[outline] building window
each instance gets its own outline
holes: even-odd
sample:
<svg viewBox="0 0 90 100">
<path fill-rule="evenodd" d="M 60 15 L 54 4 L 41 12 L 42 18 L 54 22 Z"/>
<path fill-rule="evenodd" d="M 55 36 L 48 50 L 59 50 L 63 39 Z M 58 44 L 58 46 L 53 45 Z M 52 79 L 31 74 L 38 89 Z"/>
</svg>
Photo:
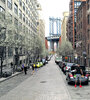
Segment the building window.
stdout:
<svg viewBox="0 0 90 100">
<path fill-rule="evenodd" d="M 23 26 L 23 33 L 25 33 L 25 26 Z"/>
<path fill-rule="evenodd" d="M 87 22 L 89 25 L 89 14 L 87 17 Z"/>
<path fill-rule="evenodd" d="M 5 3 L 6 0 L 0 0 L 4 3 Z"/>
<path fill-rule="evenodd" d="M 12 23 L 12 16 L 9 12 L 9 22 Z"/>
<path fill-rule="evenodd" d="M 23 9 L 25 12 L 25 3 L 23 1 Z"/>
<path fill-rule="evenodd" d="M 28 9 L 28 17 L 30 17 L 30 11 Z"/>
<path fill-rule="evenodd" d="M 19 8 L 19 16 L 21 20 L 22 18 L 22 12 Z"/>
<path fill-rule="evenodd" d="M 16 3 L 14 3 L 14 11 L 17 15 L 18 13 L 18 7 Z"/>
<path fill-rule="evenodd" d="M 88 45 L 88 56 L 89 54 L 89 43 Z"/>
<path fill-rule="evenodd" d="M 13 56 L 13 49 L 10 47 L 8 47 L 8 56 L 11 57 Z"/>
<path fill-rule="evenodd" d="M 17 29 L 18 27 L 18 21 L 15 17 L 14 22 L 14 24 Z"/>
<path fill-rule="evenodd" d="M 29 28 L 30 26 L 30 20 L 28 24 L 29 24 Z"/>
<path fill-rule="evenodd" d="M 87 10 L 89 10 L 89 3 L 87 3 Z"/>
<path fill-rule="evenodd" d="M 25 14 L 23 14 L 23 20 L 25 23 Z"/>
<path fill-rule="evenodd" d="M 87 33 L 87 37 L 89 41 L 89 38 L 90 30 L 88 28 Z"/>
<path fill-rule="evenodd" d="M 82 28 L 82 21 L 81 23 L 81 30 Z"/>
<path fill-rule="evenodd" d="M 28 26 L 28 18 L 26 16 L 26 23 Z"/>
<path fill-rule="evenodd" d="M 5 19 L 5 14 L 1 12 L 4 12 L 6 10 L 4 8 L 0 6 L 0 15 L 2 15 L 1 18 L 4 19 Z"/>
<path fill-rule="evenodd" d="M 26 4 L 28 4 L 28 0 L 26 0 Z"/>
<path fill-rule="evenodd" d="M 19 5 L 22 6 L 22 0 L 19 0 Z"/>
<path fill-rule="evenodd" d="M 28 8 L 26 6 L 26 13 L 28 16 Z"/>
<path fill-rule="evenodd" d="M 4 12 L 6 10 L 4 8 L 0 6 L 0 12 Z"/>
<path fill-rule="evenodd" d="M 19 22 L 19 31 L 22 32 L 22 24 L 23 23 Z"/>
<path fill-rule="evenodd" d="M 8 0 L 7 3 L 8 8 L 11 9 L 12 9 L 12 0 Z"/>
</svg>

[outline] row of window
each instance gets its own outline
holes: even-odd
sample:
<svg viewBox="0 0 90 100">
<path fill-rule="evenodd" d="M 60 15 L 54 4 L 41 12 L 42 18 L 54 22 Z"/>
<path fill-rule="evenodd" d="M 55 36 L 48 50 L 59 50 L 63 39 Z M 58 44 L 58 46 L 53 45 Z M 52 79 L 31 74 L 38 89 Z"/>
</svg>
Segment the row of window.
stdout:
<svg viewBox="0 0 90 100">
<path fill-rule="evenodd" d="M 88 54 L 86 55 L 90 55 L 90 44 L 88 44 L 87 51 Z"/>
<path fill-rule="evenodd" d="M 89 41 L 90 37 L 90 29 L 88 29 L 87 32 L 87 38 Z"/>
<path fill-rule="evenodd" d="M 15 12 L 15 14 L 17 14 L 18 15 L 19 14 L 20 19 L 22 19 L 23 16 L 23 20 L 25 22 L 25 14 L 22 14 L 22 11 L 20 9 L 18 10 L 18 5 L 16 3 L 14 3 L 14 12 Z M 19 4 L 23 6 L 23 10 L 26 11 L 26 13 L 28 15 L 28 17 L 31 17 L 32 18 L 32 15 L 30 14 L 30 10 L 27 7 L 25 7 L 25 3 L 24 2 L 22 2 L 22 0 L 19 0 Z M 12 0 L 7 0 L 7 5 L 9 9 L 12 9 Z M 36 16 L 36 14 L 35 11 L 33 11 L 33 15 L 35 15 Z M 29 0 L 26 0 L 26 3 L 28 3 Z M 36 18 L 35 17 L 33 17 L 34 18 L 34 22 Z M 33 8 L 33 10 L 36 8 Z M 27 9 L 25 10 L 25 9 Z M 31 7 L 31 6 L 30 6 Z M 27 18 L 26 18 L 27 19 Z M 34 23 L 35 23 L 35 22 Z"/>
<path fill-rule="evenodd" d="M 82 11 L 81 9 L 77 16 L 77 22 L 81 20 L 80 19 L 82 18 Z"/>
<path fill-rule="evenodd" d="M 90 15 L 87 15 L 87 24 L 90 24 Z"/>
<path fill-rule="evenodd" d="M 32 9 L 30 7 L 32 6 L 30 4 L 29 7 L 30 9 L 29 9 L 26 7 L 24 2 L 21 1 L 23 0 L 19 0 L 19 5 L 23 7 L 23 11 L 26 11 L 26 13 L 30 18 L 30 11 L 28 11 Z M 17 15 L 18 13 L 18 6 L 15 2 L 14 4 L 14 11 Z M 12 0 L 8 0 L 7 4 L 8 6 L 8 8 L 12 9 Z M 35 9 L 34 7 L 33 10 Z M 28 1 L 26 3 L 29 1 L 25 0 Z M 35 12 L 35 11 L 34 10 L 34 12 Z"/>
<path fill-rule="evenodd" d="M 78 34 L 77 35 L 77 41 L 83 40 L 82 39 L 82 33 Z"/>
<path fill-rule="evenodd" d="M 81 23 L 77 25 L 77 30 L 83 29 L 82 28 L 82 21 Z"/>
</svg>

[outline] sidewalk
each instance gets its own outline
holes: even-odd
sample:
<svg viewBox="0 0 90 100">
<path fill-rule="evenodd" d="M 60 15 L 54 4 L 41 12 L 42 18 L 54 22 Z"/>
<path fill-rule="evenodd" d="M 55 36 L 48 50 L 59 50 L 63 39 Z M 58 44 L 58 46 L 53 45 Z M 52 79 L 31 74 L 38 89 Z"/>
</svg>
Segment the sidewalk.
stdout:
<svg viewBox="0 0 90 100">
<path fill-rule="evenodd" d="M 17 75 L 23 72 L 15 72 L 15 73 L 8 77 L 4 78 L 5 77 L 0 78 L 0 83 L 4 81 Z"/>
<path fill-rule="evenodd" d="M 36 72 L 30 77 L 25 81 L 23 82 L 15 88 L 9 92 L 5 95 L 0 98 L 0 100 L 71 100 L 68 91 L 64 82 L 61 74 L 60 71 L 55 63 L 54 64 L 54 59 L 52 59 L 49 63 L 49 64 L 43 67 L 38 71 Z"/>
</svg>

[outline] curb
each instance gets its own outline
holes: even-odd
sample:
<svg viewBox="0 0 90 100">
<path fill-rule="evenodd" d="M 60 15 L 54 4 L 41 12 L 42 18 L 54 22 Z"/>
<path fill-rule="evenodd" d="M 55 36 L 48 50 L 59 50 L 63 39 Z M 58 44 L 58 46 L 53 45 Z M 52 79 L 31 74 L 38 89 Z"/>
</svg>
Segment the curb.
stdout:
<svg viewBox="0 0 90 100">
<path fill-rule="evenodd" d="M 13 74 L 10 76 L 6 78 L 2 78 L 4 79 L 0 80 L 0 83 L 5 81 L 11 78 L 23 73 L 23 71 L 19 72 L 18 71 L 16 75 L 15 73 L 13 76 Z M 31 70 L 31 69 L 32 68 L 28 69 Z"/>
<path fill-rule="evenodd" d="M 0 83 L 1 83 L 7 80 L 20 74 L 24 72 L 18 72 L 17 74 L 9 76 L 10 77 L 4 78 L 1 80 L 0 79 Z"/>
</svg>

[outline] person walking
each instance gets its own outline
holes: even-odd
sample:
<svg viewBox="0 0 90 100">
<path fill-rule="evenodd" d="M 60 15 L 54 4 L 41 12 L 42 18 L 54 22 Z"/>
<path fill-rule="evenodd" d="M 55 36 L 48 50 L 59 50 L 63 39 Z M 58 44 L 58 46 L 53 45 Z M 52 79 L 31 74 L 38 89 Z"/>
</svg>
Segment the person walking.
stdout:
<svg viewBox="0 0 90 100">
<path fill-rule="evenodd" d="M 26 64 L 24 64 L 24 68 L 25 76 L 27 73 L 27 68 Z"/>
<path fill-rule="evenodd" d="M 11 64 L 12 72 L 14 75 L 14 65 L 12 61 Z"/>
<path fill-rule="evenodd" d="M 34 73 L 35 65 L 36 64 L 32 64 L 32 75 Z"/>
</svg>

